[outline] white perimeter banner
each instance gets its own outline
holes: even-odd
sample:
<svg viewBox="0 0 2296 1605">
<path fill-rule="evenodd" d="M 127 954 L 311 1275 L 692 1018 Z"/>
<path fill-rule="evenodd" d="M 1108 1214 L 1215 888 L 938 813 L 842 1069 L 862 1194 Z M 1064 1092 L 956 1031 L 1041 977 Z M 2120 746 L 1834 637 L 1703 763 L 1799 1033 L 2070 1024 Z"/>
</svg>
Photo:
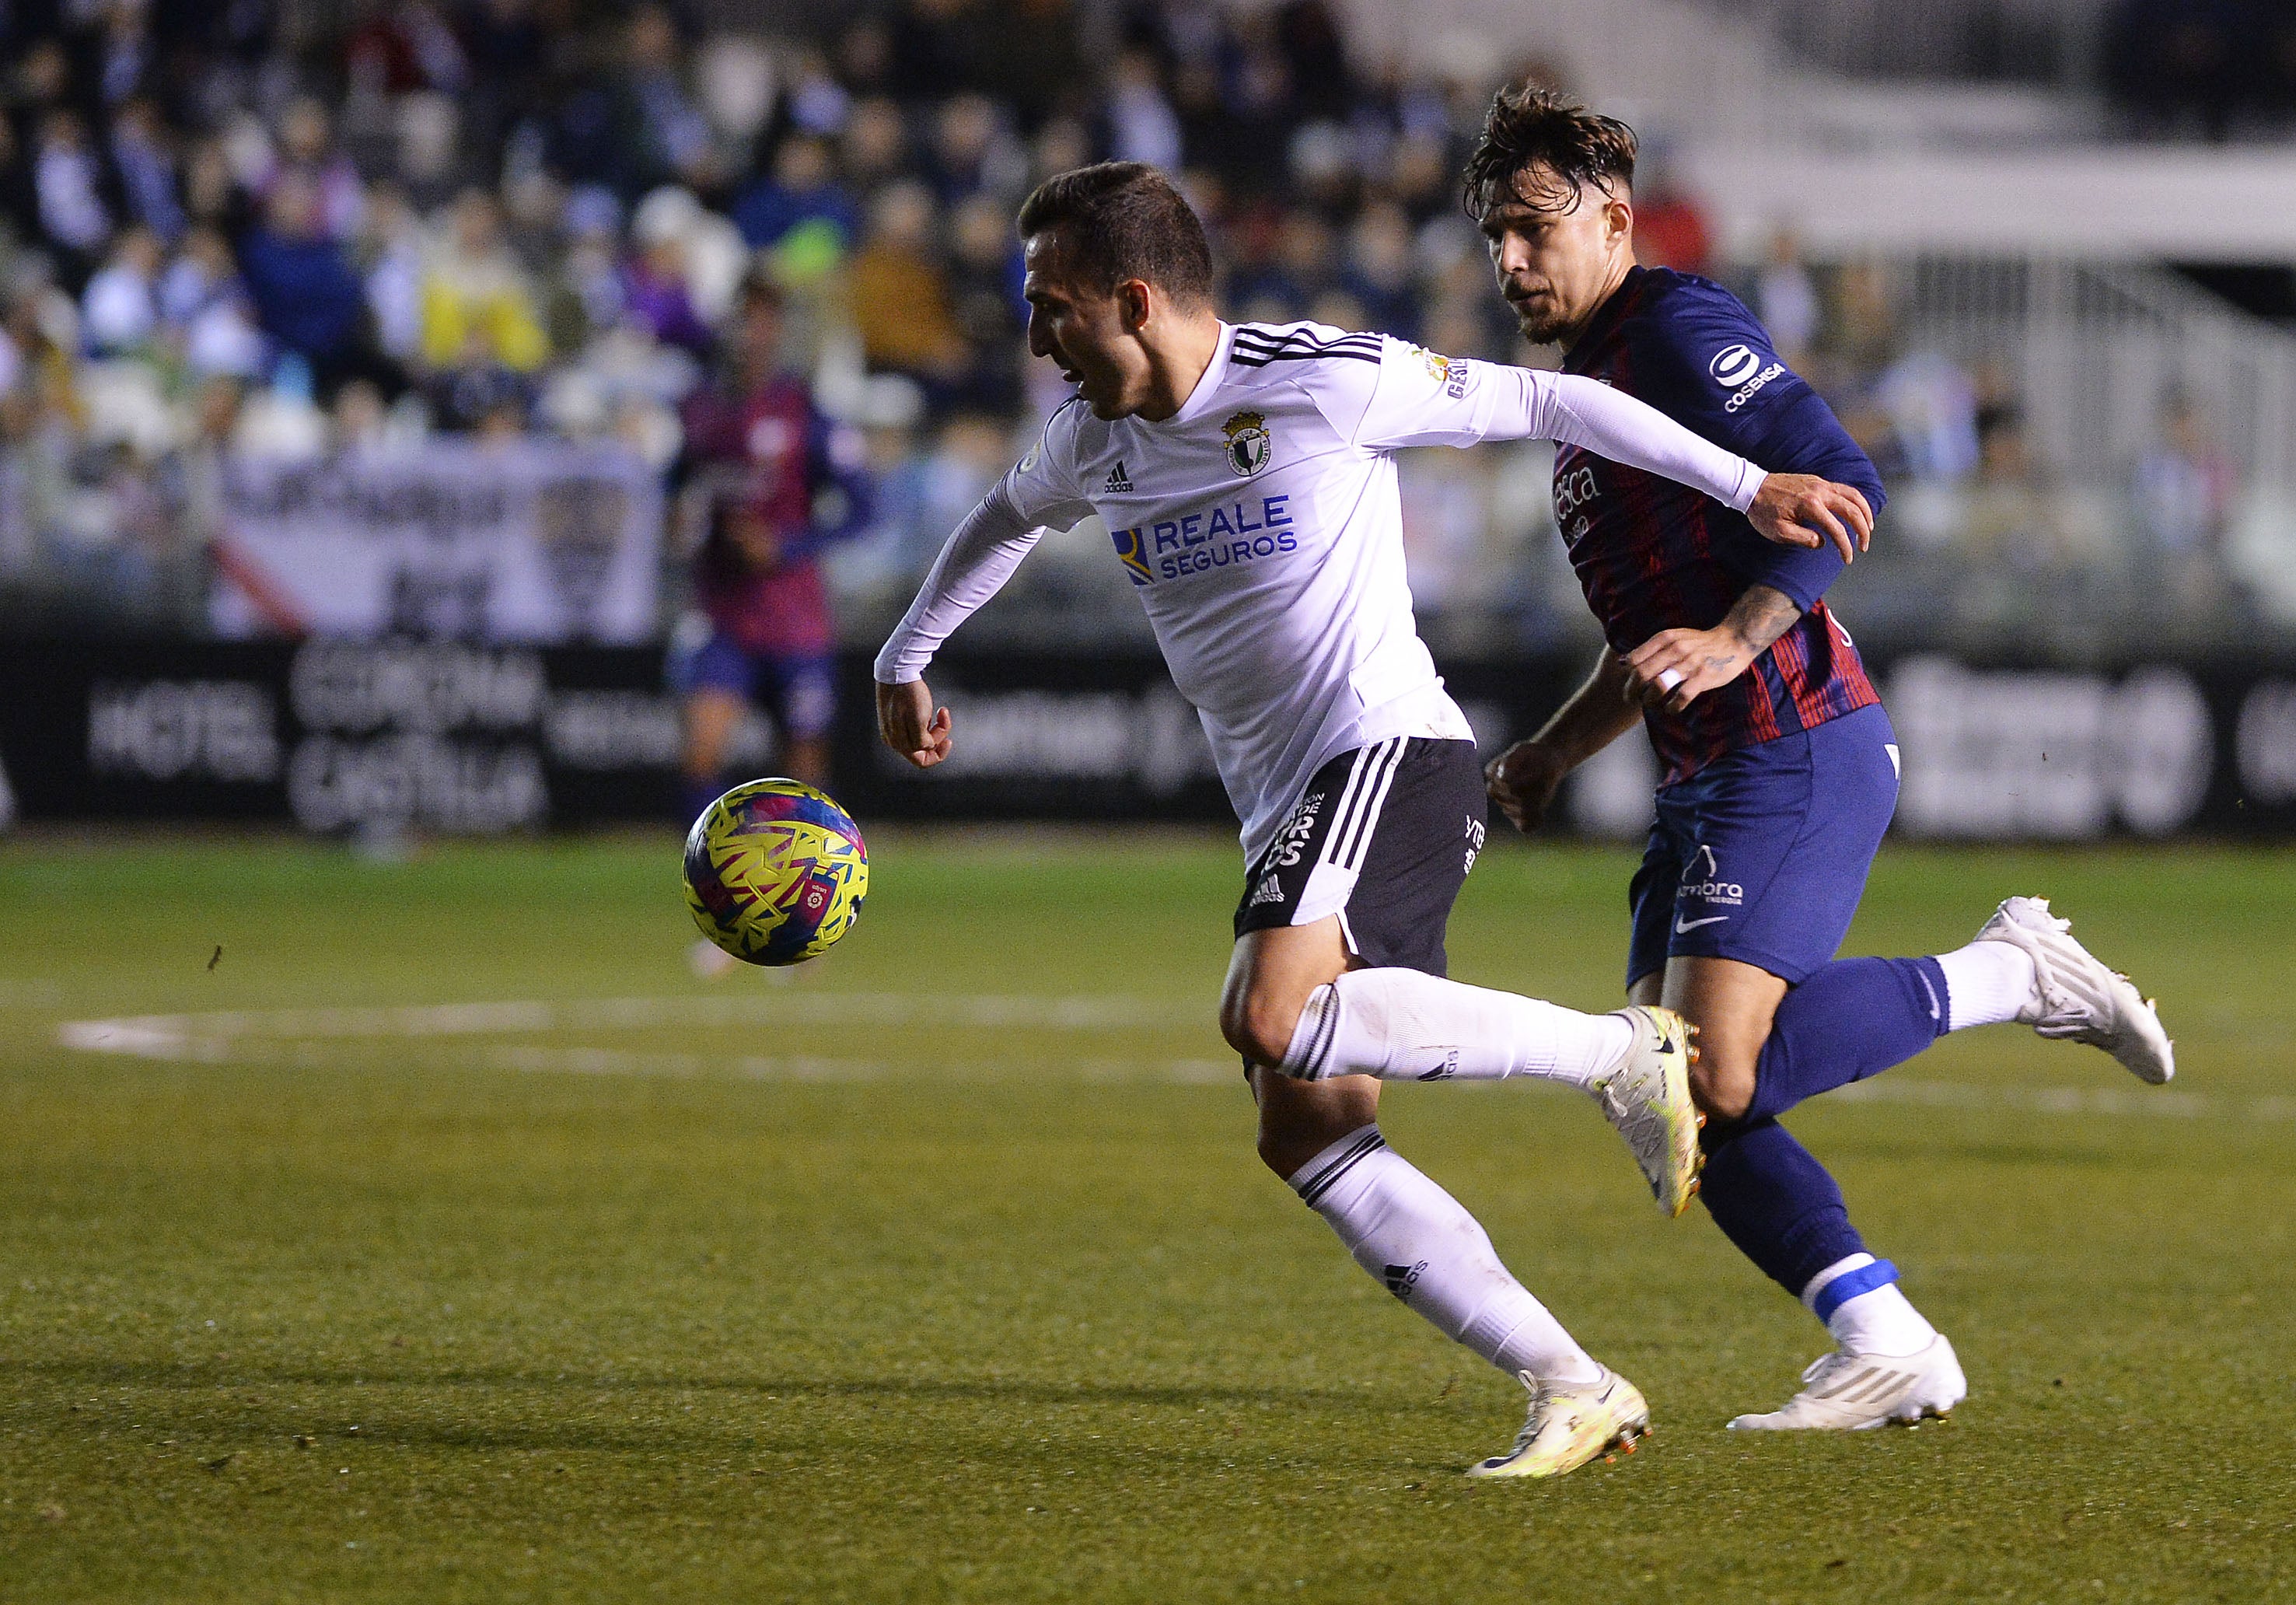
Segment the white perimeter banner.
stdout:
<svg viewBox="0 0 2296 1605">
<path fill-rule="evenodd" d="M 237 457 L 226 468 L 212 621 L 220 635 L 406 636 L 501 643 L 638 643 L 655 636 L 663 515 L 660 486 L 635 455 L 620 446 L 521 440 L 492 443 L 446 440 L 307 460 Z"/>
</svg>

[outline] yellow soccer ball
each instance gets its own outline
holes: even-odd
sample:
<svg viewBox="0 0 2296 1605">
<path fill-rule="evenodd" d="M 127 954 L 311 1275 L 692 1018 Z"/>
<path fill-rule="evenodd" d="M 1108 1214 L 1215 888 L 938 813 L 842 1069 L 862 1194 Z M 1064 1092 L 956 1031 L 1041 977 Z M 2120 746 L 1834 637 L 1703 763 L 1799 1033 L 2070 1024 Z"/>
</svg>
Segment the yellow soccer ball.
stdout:
<svg viewBox="0 0 2296 1605">
<path fill-rule="evenodd" d="M 717 945 L 740 959 L 763 966 L 790 966 L 819 955 L 846 934 L 857 919 L 867 890 L 867 849 L 852 818 L 824 792 L 797 780 L 770 777 L 735 786 L 704 810 L 689 832 L 684 856 L 684 881 L 689 907 L 699 927 Z"/>
</svg>

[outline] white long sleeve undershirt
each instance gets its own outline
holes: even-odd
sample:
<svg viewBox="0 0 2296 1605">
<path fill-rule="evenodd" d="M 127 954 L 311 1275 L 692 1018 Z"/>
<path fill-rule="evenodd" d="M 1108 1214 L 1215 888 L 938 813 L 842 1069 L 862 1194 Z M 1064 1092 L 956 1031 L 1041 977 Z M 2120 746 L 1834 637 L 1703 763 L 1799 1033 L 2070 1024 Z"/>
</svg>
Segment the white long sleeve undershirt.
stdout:
<svg viewBox="0 0 2296 1605">
<path fill-rule="evenodd" d="M 1700 490 L 1742 514 L 1750 507 L 1767 475 L 1762 468 L 1736 454 L 1679 427 L 1675 421 L 1647 404 L 1596 380 L 1579 375 L 1555 374 L 1555 417 L 1550 438 L 1582 448 L 1613 461 L 1664 476 Z"/>
<path fill-rule="evenodd" d="M 1689 432 L 1658 410 L 1593 378 L 1485 364 L 1464 407 L 1428 408 L 1422 400 L 1389 420 L 1374 395 L 1353 432 L 1356 444 L 1379 451 L 1414 445 L 1466 446 L 1486 440 L 1548 439 L 1584 448 L 1600 457 L 1682 482 L 1742 513 L 1751 503 L 1766 474 L 1754 464 Z M 906 614 L 876 658 L 875 679 L 896 685 L 920 679 L 938 648 L 972 613 L 994 597 L 1044 532 L 1012 507 L 1000 483 L 957 525 Z"/>
<path fill-rule="evenodd" d="M 1764 471 L 1741 457 L 1695 434 L 1647 404 L 1587 376 L 1494 366 L 1484 370 L 1480 391 L 1488 399 L 1489 416 L 1475 419 L 1480 439 L 1546 439 L 1579 447 L 1612 462 L 1650 472 L 1691 487 L 1742 514 L 1750 506 L 1765 477 Z"/>
<path fill-rule="evenodd" d="M 935 652 L 963 622 L 996 595 L 1046 531 L 1031 525 L 1010 509 L 998 489 L 992 489 L 952 532 L 909 608 L 875 659 L 874 679 L 884 685 L 903 684 L 920 679 Z"/>
</svg>

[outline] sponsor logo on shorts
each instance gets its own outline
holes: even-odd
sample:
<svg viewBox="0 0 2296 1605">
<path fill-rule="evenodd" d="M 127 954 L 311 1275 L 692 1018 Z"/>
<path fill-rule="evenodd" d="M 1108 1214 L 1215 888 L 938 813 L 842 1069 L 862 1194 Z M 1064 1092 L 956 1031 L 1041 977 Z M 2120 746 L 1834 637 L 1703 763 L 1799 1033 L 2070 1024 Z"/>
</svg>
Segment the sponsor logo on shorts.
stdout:
<svg viewBox="0 0 2296 1605">
<path fill-rule="evenodd" d="M 1745 898 L 1742 885 L 1725 878 L 1713 848 L 1702 843 L 1695 851 L 1677 890 L 1677 902 L 1694 901 L 1710 906 L 1742 906 Z M 1714 920 L 1710 919 L 1677 924 L 1677 930 L 1686 930 Z"/>
<path fill-rule="evenodd" d="M 1250 898 L 1248 906 L 1256 907 L 1267 903 L 1282 902 L 1284 899 L 1284 893 L 1277 875 L 1269 872 L 1258 883 Z"/>
<path fill-rule="evenodd" d="M 1325 793 L 1319 791 L 1305 793 L 1280 828 L 1262 863 L 1270 870 L 1296 866 L 1300 860 L 1325 800 Z"/>
<path fill-rule="evenodd" d="M 1465 834 L 1467 844 L 1465 851 L 1463 875 L 1471 873 L 1479 854 L 1485 844 L 1487 834 L 1486 822 L 1469 816 L 1466 819 Z"/>
</svg>

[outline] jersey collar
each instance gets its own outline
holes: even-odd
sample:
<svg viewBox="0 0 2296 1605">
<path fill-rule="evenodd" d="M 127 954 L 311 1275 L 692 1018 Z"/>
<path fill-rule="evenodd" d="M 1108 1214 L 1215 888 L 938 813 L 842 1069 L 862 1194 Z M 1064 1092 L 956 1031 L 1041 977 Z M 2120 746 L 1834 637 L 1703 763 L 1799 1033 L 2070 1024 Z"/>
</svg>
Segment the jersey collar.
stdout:
<svg viewBox="0 0 2296 1605">
<path fill-rule="evenodd" d="M 1650 270 L 1638 263 L 1630 268 L 1611 296 L 1599 308 L 1582 335 L 1564 358 L 1563 372 L 1581 374 L 1598 350 L 1639 299 L 1641 282 Z"/>
<path fill-rule="evenodd" d="M 1169 425 L 1185 424 L 1210 408 L 1228 369 L 1234 326 L 1221 321 L 1219 339 L 1211 359 L 1198 383 L 1180 408 L 1166 424 Z"/>
</svg>

